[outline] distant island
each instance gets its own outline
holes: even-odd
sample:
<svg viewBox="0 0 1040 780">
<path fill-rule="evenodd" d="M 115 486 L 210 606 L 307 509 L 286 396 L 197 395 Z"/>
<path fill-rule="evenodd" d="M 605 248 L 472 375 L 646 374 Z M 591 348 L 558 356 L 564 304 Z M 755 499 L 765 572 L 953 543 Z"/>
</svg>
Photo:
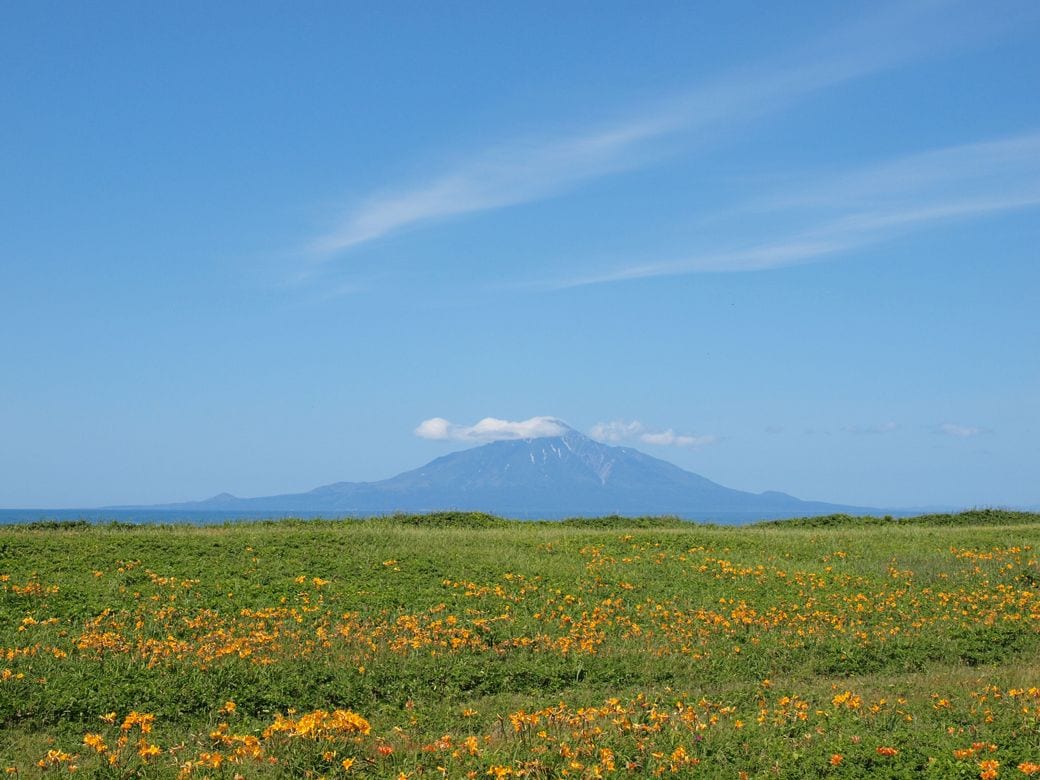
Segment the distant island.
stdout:
<svg viewBox="0 0 1040 780">
<path fill-rule="evenodd" d="M 562 434 L 549 437 L 496 441 L 474 448 L 442 456 L 421 467 L 381 481 L 332 483 L 303 493 L 243 498 L 224 493 L 205 500 L 140 507 L 112 507 L 121 510 L 142 509 L 186 512 L 285 513 L 344 515 L 367 515 L 400 512 L 425 512 L 451 509 L 486 512 L 508 517 L 557 519 L 576 516 L 625 515 L 670 515 L 686 519 L 727 523 L 842 513 L 855 514 L 879 514 L 880 509 L 801 500 L 780 491 L 753 493 L 729 488 L 634 449 L 600 443 L 560 422 Z"/>
</svg>

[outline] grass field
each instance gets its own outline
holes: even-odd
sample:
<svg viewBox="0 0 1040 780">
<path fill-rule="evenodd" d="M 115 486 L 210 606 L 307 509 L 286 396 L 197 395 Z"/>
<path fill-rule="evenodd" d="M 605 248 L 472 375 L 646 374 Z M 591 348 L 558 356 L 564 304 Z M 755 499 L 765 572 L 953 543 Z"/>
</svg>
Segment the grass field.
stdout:
<svg viewBox="0 0 1040 780">
<path fill-rule="evenodd" d="M 643 777 L 1023 777 L 1040 771 L 1040 516 L 998 511 L 884 523 L 842 518 L 730 528 L 661 521 L 509 522 L 475 514 L 335 522 L 275 522 L 213 527 L 38 526 L 0 528 L 0 768 L 15 776 L 180 777 Z"/>
</svg>

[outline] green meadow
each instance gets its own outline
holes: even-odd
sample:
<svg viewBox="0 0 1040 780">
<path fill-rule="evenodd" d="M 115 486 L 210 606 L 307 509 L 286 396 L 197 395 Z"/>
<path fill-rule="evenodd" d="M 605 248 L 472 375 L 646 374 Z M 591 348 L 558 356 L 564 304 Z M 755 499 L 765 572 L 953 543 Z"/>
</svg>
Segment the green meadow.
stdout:
<svg viewBox="0 0 1040 780">
<path fill-rule="evenodd" d="M 272 777 L 835 777 L 1023 777 L 1040 771 L 1040 515 L 990 510 L 907 519 L 831 517 L 733 527 L 705 526 L 663 518 L 519 522 L 460 512 L 351 521 L 277 521 L 212 527 L 40 524 L 0 528 L 0 768 L 15 776 L 259 778 Z"/>
</svg>

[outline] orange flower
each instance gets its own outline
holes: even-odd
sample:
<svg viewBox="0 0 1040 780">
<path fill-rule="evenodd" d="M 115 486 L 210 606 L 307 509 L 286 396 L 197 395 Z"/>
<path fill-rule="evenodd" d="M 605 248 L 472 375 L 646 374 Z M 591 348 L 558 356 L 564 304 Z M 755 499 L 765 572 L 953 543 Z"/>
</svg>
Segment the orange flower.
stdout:
<svg viewBox="0 0 1040 780">
<path fill-rule="evenodd" d="M 283 733 L 289 736 L 313 739 L 321 739 L 354 734 L 368 734 L 371 730 L 369 722 L 359 715 L 348 710 L 336 710 L 330 713 L 320 709 L 301 716 L 295 720 L 277 715 L 274 723 L 266 728 L 263 733 L 264 739 L 270 739 L 274 734 Z"/>
<path fill-rule="evenodd" d="M 139 727 L 142 734 L 150 733 L 155 719 L 154 714 L 140 713 L 136 711 L 132 711 L 126 716 L 120 729 L 125 732 L 130 730 L 135 725 Z"/>
<path fill-rule="evenodd" d="M 44 769 L 56 767 L 63 763 L 67 764 L 75 757 L 60 750 L 50 749 L 44 757 L 37 762 L 37 766 Z"/>
<path fill-rule="evenodd" d="M 843 759 L 843 755 L 839 754 L 832 754 L 829 760 L 829 765 L 836 767 L 842 763 Z"/>
<path fill-rule="evenodd" d="M 878 755 L 888 757 L 892 757 L 898 754 L 899 750 L 893 747 L 883 746 L 879 746 L 876 751 Z"/>
<path fill-rule="evenodd" d="M 96 753 L 100 754 L 105 752 L 109 749 L 100 734 L 88 733 L 83 738 L 83 744 L 94 749 Z"/>
<path fill-rule="evenodd" d="M 208 753 L 210 752 L 203 752 L 199 754 L 199 765 L 204 767 L 215 768 L 220 768 L 224 762 L 224 757 L 222 753 L 218 752 Z"/>
<path fill-rule="evenodd" d="M 145 760 L 159 756 L 162 752 L 160 747 L 154 744 L 150 744 L 146 742 L 142 742 L 138 749 L 138 753 L 141 758 Z"/>
</svg>

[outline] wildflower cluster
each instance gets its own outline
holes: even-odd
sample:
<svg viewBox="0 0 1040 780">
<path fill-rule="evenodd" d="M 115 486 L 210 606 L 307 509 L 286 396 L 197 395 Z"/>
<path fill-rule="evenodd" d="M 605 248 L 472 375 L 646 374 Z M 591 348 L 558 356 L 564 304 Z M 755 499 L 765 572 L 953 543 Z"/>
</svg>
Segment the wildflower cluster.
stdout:
<svg viewBox="0 0 1040 780">
<path fill-rule="evenodd" d="M 1028 661 L 1040 650 L 1040 563 L 1028 540 L 929 537 L 913 558 L 875 552 L 855 538 L 825 534 L 755 537 L 751 531 L 585 532 L 527 530 L 508 537 L 508 552 L 483 552 L 480 532 L 453 532 L 445 544 L 414 552 L 415 537 L 353 536 L 334 560 L 324 550 L 341 540 L 328 531 L 300 554 L 295 547 L 265 558 L 264 546 L 281 540 L 275 528 L 205 569 L 202 552 L 176 564 L 140 544 L 108 560 L 102 547 L 76 570 L 63 563 L 50 574 L 16 570 L 0 575 L 0 605 L 9 619 L 0 630 L 0 707 L 12 729 L 23 729 L 33 754 L 0 754 L 12 772 L 147 775 L 160 777 L 353 776 L 389 777 L 846 776 L 932 775 L 987 779 L 1040 774 L 1035 735 L 1040 727 L 1040 692 Z"/>
</svg>

